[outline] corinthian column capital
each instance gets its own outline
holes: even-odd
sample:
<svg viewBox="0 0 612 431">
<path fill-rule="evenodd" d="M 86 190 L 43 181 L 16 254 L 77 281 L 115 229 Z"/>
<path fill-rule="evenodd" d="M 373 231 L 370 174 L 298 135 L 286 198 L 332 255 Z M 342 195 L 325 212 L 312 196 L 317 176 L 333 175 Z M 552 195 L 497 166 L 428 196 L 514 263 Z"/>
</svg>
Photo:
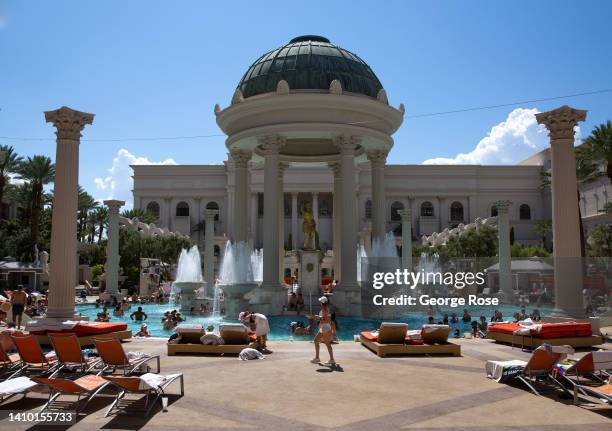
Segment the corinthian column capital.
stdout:
<svg viewBox="0 0 612 431">
<path fill-rule="evenodd" d="M 85 126 L 93 123 L 94 114 L 86 113 L 74 110 L 63 105 L 61 108 L 53 111 L 45 111 L 45 119 L 47 123 L 53 123 L 57 130 L 56 135 L 58 139 L 80 140 L 81 132 Z"/>
<path fill-rule="evenodd" d="M 341 163 L 336 161 L 334 162 L 329 162 L 328 165 L 330 169 L 331 169 L 333 173 L 335 178 L 341 177 Z"/>
<path fill-rule="evenodd" d="M 371 150 L 366 153 L 367 157 L 371 164 L 372 168 L 379 168 L 384 167 L 384 166 L 386 162 L 387 152 L 386 151 L 378 150 Z"/>
<path fill-rule="evenodd" d="M 360 145 L 361 141 L 361 137 L 355 136 L 341 135 L 334 138 L 333 143 L 335 147 L 339 150 L 342 155 L 354 155 L 356 148 Z"/>
<path fill-rule="evenodd" d="M 536 119 L 539 124 L 544 124 L 548 130 L 551 140 L 562 139 L 574 139 L 574 127 L 581 121 L 585 121 L 587 111 L 575 109 L 565 105 L 553 110 L 536 114 Z"/>
<path fill-rule="evenodd" d="M 258 139 L 259 143 L 259 147 L 263 155 L 275 155 L 279 153 L 282 147 L 286 145 L 286 140 L 284 137 L 277 135 L 268 136 L 262 137 Z"/>
<path fill-rule="evenodd" d="M 252 155 L 251 151 L 239 149 L 232 149 L 230 152 L 231 157 L 234 162 L 236 168 L 246 168 L 249 161 Z"/>
<path fill-rule="evenodd" d="M 512 202 L 508 200 L 500 200 L 493 203 L 499 214 L 500 213 L 507 213 Z"/>
</svg>

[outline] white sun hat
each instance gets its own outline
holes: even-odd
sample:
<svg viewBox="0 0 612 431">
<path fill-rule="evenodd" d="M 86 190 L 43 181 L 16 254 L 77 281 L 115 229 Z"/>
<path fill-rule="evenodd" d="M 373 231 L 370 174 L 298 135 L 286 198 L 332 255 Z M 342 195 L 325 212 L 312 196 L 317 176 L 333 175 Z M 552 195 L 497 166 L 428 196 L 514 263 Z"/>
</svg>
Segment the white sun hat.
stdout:
<svg viewBox="0 0 612 431">
<path fill-rule="evenodd" d="M 328 302 L 328 298 L 325 296 L 321 296 L 323 297 L 318 298 L 318 301 L 323 304 L 329 303 Z"/>
</svg>

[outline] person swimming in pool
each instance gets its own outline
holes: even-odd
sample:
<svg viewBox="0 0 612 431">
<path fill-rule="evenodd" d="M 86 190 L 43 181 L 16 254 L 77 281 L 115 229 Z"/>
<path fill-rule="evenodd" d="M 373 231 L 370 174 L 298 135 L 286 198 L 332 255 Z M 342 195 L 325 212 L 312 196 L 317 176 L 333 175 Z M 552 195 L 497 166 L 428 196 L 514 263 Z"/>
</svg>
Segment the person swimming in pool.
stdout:
<svg viewBox="0 0 612 431">
<path fill-rule="evenodd" d="M 139 306 L 135 312 L 134 312 L 130 315 L 130 319 L 133 320 L 140 321 L 147 320 L 148 316 L 147 315 L 143 310 L 141 306 Z"/>
</svg>

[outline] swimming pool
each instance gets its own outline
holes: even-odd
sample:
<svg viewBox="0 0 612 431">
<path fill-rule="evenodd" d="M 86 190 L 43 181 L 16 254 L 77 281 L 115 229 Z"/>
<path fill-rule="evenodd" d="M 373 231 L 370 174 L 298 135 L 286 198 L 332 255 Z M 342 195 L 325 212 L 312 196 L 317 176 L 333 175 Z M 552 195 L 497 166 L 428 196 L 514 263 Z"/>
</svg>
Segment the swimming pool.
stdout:
<svg viewBox="0 0 612 431">
<path fill-rule="evenodd" d="M 345 340 L 352 340 L 353 335 L 365 330 L 371 330 L 379 327 L 382 320 L 368 319 L 356 317 L 337 317 L 338 339 Z M 174 330 L 164 330 L 161 322 L 164 312 L 177 309 L 178 305 L 168 304 L 143 304 L 143 309 L 148 316 L 146 322 L 152 335 L 156 337 L 169 337 Z M 307 319 L 303 316 L 278 316 L 269 318 L 271 332 L 269 336 L 270 340 L 302 340 L 309 339 L 309 337 L 291 337 L 290 328 L 290 322 L 302 320 L 307 326 Z M 514 312 L 520 311 L 519 307 L 508 305 L 502 305 L 494 307 L 472 307 L 468 308 L 473 320 L 477 320 L 481 314 L 489 321 L 494 309 L 500 310 L 505 318 L 510 319 Z M 410 328 L 415 329 L 428 322 L 428 315 L 424 312 L 414 312 L 404 313 L 398 321 L 407 323 Z M 210 317 L 194 316 L 186 316 L 186 323 L 193 323 L 200 324 L 205 327 L 210 324 L 216 325 L 214 330 L 218 330 L 218 324 L 225 322 L 237 322 L 237 320 L 225 319 L 214 319 Z M 128 327 L 135 334 L 140 328 L 140 322 L 131 321 L 129 315 L 137 309 L 135 305 L 121 317 L 111 316 L 111 321 L 128 323 Z M 82 314 L 89 317 L 93 321 L 101 310 L 93 305 L 78 305 L 77 310 Z M 441 320 L 444 313 L 450 314 L 454 311 L 461 320 L 463 308 L 439 309 L 434 319 L 436 323 Z M 464 330 L 469 330 L 469 324 L 465 325 L 460 321 L 456 327 L 452 325 L 452 330 L 459 329 L 462 334 Z M 551 308 L 541 307 L 540 311 L 543 316 L 551 313 Z M 531 308 L 526 309 L 530 312 Z"/>
</svg>

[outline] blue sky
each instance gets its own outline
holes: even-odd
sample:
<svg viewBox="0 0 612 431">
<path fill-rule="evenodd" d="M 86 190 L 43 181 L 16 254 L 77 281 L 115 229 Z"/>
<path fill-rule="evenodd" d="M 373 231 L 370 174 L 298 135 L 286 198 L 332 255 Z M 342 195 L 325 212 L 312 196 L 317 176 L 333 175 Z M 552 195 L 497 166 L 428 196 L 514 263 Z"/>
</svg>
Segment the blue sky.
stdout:
<svg viewBox="0 0 612 431">
<path fill-rule="evenodd" d="M 612 57 L 610 53 L 612 2 L 538 1 L 407 2 L 403 1 L 218 2 L 104 1 L 4 1 L 0 3 L 0 137 L 47 138 L 41 141 L 0 139 L 0 143 L 13 145 L 22 155 L 45 154 L 54 157 L 53 127 L 44 123 L 43 111 L 65 105 L 96 114 L 95 123 L 84 130 L 84 139 L 98 139 L 221 134 L 212 115 L 215 102 L 226 107 L 242 74 L 258 56 L 300 34 L 320 34 L 361 56 L 372 67 L 386 89 L 392 105 L 406 104 L 406 115 L 411 115 L 526 100 L 612 88 Z M 544 134 L 532 121 L 534 109 L 544 111 L 565 104 L 589 110 L 588 121 L 580 127 L 583 136 L 595 125 L 612 118 L 612 93 L 442 116 L 407 119 L 395 137 L 395 147 L 389 157 L 389 163 L 421 163 L 427 159 L 448 158 L 437 162 L 514 163 L 547 144 Z M 84 141 L 81 146 L 80 183 L 98 198 L 129 195 L 129 174 L 125 166 L 131 162 L 160 162 L 171 158 L 178 163 L 219 163 L 227 157 L 222 135 L 204 139 L 167 141 Z M 109 172 L 116 157 L 115 171 Z"/>
</svg>

